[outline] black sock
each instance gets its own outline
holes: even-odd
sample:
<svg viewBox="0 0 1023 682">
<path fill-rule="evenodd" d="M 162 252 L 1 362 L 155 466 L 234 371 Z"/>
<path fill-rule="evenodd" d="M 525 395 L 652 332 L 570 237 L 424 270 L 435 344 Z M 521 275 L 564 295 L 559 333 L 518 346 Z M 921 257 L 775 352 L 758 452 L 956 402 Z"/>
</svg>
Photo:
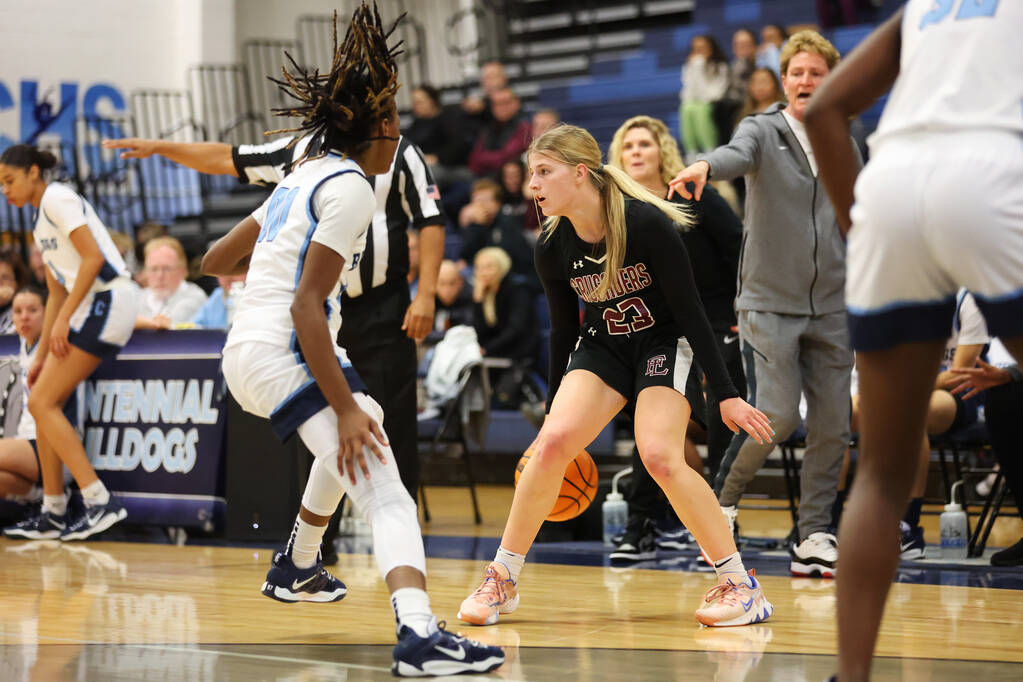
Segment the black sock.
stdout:
<svg viewBox="0 0 1023 682">
<path fill-rule="evenodd" d="M 920 524 L 920 520 L 923 501 L 922 496 L 911 500 L 907 508 L 907 510 L 903 520 L 912 528 L 917 528 Z"/>
</svg>

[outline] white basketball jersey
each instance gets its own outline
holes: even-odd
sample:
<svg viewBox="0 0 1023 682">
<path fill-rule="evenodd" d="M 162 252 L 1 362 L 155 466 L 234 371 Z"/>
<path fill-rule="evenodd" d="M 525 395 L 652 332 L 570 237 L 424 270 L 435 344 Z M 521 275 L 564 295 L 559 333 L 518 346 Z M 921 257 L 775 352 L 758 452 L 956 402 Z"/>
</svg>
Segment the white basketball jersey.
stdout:
<svg viewBox="0 0 1023 682">
<path fill-rule="evenodd" d="M 90 291 L 104 290 L 110 282 L 120 276 L 127 277 L 128 273 L 124 262 L 105 227 L 90 204 L 67 185 L 51 182 L 45 189 L 41 200 L 34 231 L 34 240 L 48 269 L 69 293 L 72 289 L 81 263 L 81 257 L 70 238 L 71 231 L 83 225 L 87 225 L 106 261 L 102 267 Z"/>
<path fill-rule="evenodd" d="M 355 161 L 332 155 L 304 162 L 281 182 L 263 205 L 251 215 L 262 226 L 250 260 L 246 283 L 239 300 L 225 348 L 244 341 L 259 341 L 298 350 L 290 308 L 305 265 L 307 251 L 311 242 L 317 242 L 337 252 L 345 261 L 342 275 L 324 304 L 331 336 L 336 339 L 341 323 L 339 298 L 346 285 L 348 273 L 356 270 L 366 239 L 366 232 L 376 206 L 373 190 Z"/>
<path fill-rule="evenodd" d="M 900 70 L 875 134 L 870 139 L 871 147 L 892 136 L 906 133 L 988 129 L 1023 133 L 1023 0 L 909 0 L 903 9 Z"/>
</svg>

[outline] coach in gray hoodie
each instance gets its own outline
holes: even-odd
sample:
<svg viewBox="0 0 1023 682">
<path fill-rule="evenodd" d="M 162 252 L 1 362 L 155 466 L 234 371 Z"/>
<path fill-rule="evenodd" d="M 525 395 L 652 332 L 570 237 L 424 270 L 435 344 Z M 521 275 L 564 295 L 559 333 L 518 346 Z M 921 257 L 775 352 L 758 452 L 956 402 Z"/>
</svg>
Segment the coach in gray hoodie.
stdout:
<svg viewBox="0 0 1023 682">
<path fill-rule="evenodd" d="M 694 182 L 696 199 L 709 178 L 725 180 L 746 176 L 745 222 L 736 307 L 751 402 L 771 419 L 778 443 L 788 438 L 800 424 L 800 392 L 807 396 L 807 446 L 802 469 L 797 545 L 790 548 L 793 574 L 834 576 L 838 541 L 829 529 L 844 452 L 849 441 L 850 377 L 854 359 L 849 344 L 844 302 L 845 249 L 827 193 L 817 178 L 817 167 L 802 121 L 809 97 L 839 60 L 837 49 L 815 31 L 802 31 L 790 37 L 781 54 L 782 82 L 788 102 L 742 120 L 729 144 L 718 148 L 682 171 L 670 185 L 686 197 L 685 183 Z M 756 475 L 775 446 L 736 435 L 724 457 L 715 487 L 723 510 L 733 528 L 738 503 L 749 481 Z"/>
</svg>

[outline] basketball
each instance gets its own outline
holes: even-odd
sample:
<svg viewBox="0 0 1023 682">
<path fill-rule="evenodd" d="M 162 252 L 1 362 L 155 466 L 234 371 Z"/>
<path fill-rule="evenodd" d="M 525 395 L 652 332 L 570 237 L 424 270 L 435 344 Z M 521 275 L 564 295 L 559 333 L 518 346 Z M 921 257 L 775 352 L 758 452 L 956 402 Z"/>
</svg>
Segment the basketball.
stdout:
<svg viewBox="0 0 1023 682">
<path fill-rule="evenodd" d="M 593 458 L 583 449 L 568 465 L 564 474 L 559 495 L 550 514 L 546 517 L 548 521 L 564 521 L 572 519 L 584 512 L 590 505 L 597 491 L 598 479 L 597 469 Z M 520 476 L 531 456 L 531 451 L 527 450 L 520 459 L 516 467 L 515 476 L 515 483 L 517 486 Z"/>
</svg>

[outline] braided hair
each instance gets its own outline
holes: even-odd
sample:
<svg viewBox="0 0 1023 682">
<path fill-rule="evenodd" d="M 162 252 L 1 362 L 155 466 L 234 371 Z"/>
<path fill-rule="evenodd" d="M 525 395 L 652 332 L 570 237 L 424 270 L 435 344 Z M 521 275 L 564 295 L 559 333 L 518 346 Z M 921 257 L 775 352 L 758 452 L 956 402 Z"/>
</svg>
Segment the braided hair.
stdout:
<svg viewBox="0 0 1023 682">
<path fill-rule="evenodd" d="M 290 54 L 285 53 L 293 68 L 291 72 L 282 65 L 282 79 L 270 78 L 285 93 L 299 102 L 295 106 L 274 109 L 273 114 L 302 118 L 298 127 L 270 131 L 266 134 L 297 133 L 292 145 L 302 136 L 310 136 L 311 142 L 294 166 L 305 159 L 323 157 L 329 150 L 337 150 L 349 155 L 363 151 L 371 144 L 370 134 L 372 126 L 393 114 L 395 107 L 394 97 L 399 87 L 396 60 L 401 42 L 389 48 L 387 42 L 404 13 L 385 32 L 375 1 L 371 10 L 364 1 L 355 11 L 340 47 L 337 42 L 337 12 L 334 13 L 334 47 L 331 68 L 326 75 L 315 69 L 311 73 L 297 64 Z"/>
</svg>

